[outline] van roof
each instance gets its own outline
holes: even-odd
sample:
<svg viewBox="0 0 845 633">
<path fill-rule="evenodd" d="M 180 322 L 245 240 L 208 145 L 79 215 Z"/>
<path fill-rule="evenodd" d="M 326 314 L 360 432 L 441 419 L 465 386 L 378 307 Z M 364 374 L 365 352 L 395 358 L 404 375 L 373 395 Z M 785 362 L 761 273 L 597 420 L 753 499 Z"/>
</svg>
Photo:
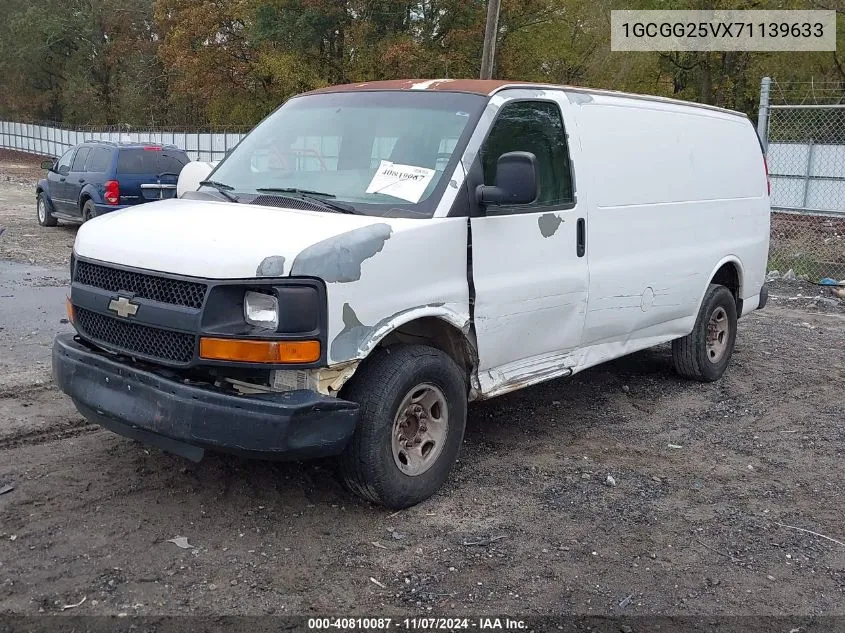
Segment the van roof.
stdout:
<svg viewBox="0 0 845 633">
<path fill-rule="evenodd" d="M 404 79 L 362 82 L 329 86 L 311 91 L 304 94 L 312 94 L 353 91 L 388 91 L 417 90 L 473 93 L 485 96 L 491 96 L 505 88 L 527 88 L 554 89 L 587 94 L 604 95 L 677 104 L 691 107 L 695 107 L 727 113 L 748 118 L 745 113 L 710 105 L 664 97 L 599 89 L 521 81 L 466 79 Z"/>
</svg>

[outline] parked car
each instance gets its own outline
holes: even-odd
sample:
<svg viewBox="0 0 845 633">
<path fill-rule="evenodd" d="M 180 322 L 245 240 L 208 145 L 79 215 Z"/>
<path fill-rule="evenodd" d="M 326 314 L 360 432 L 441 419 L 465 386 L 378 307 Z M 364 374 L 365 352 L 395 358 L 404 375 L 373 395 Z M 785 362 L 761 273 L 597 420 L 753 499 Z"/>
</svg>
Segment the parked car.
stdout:
<svg viewBox="0 0 845 633">
<path fill-rule="evenodd" d="M 73 222 L 82 222 L 107 212 L 150 201 L 175 197 L 176 185 L 182 167 L 191 160 L 183 150 L 170 145 L 89 141 L 73 147 L 56 160 L 43 161 L 42 168 L 48 170 L 47 176 L 37 183 L 37 219 L 41 226 L 55 226 L 58 219 Z"/>
<path fill-rule="evenodd" d="M 754 127 L 743 113 L 669 99 L 578 88 L 472 80 L 378 82 L 332 87 L 292 98 L 255 128 L 214 170 L 179 199 L 165 200 L 81 227 L 74 248 L 69 313 L 77 335 L 59 334 L 52 349 L 55 381 L 90 421 L 197 461 L 207 448 L 272 460 L 337 455 L 343 482 L 364 498 L 396 509 L 416 504 L 435 492 L 447 477 L 462 445 L 468 403 L 576 373 L 626 354 L 671 341 L 676 372 L 697 381 L 715 381 L 726 371 L 734 347 L 738 318 L 765 305 L 770 203 L 765 163 Z"/>
</svg>

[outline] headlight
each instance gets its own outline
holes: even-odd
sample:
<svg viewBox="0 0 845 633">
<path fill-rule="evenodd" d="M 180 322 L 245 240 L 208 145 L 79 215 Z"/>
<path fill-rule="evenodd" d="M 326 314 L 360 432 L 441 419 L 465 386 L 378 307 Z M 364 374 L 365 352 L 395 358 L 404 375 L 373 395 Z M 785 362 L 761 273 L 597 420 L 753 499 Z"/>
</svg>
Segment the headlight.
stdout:
<svg viewBox="0 0 845 633">
<path fill-rule="evenodd" d="M 279 321 L 279 310 L 277 298 L 271 295 L 250 291 L 246 291 L 244 299 L 244 316 L 247 323 L 259 327 L 275 331 L 278 327 Z"/>
</svg>

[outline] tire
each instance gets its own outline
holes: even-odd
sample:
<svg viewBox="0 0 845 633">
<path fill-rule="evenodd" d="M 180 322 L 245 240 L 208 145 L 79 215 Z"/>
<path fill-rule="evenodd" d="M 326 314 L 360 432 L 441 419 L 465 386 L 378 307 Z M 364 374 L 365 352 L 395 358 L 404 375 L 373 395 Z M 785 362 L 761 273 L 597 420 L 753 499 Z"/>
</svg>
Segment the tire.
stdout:
<svg viewBox="0 0 845 633">
<path fill-rule="evenodd" d="M 446 479 L 457 458 L 462 442 L 466 423 L 467 387 L 465 376 L 452 359 L 437 349 L 415 345 L 380 349 L 359 368 L 344 389 L 343 397 L 360 404 L 358 425 L 350 443 L 339 459 L 340 475 L 347 489 L 368 501 L 393 509 L 402 509 L 418 504 L 436 492 Z"/>
<path fill-rule="evenodd" d="M 83 223 L 97 216 L 96 207 L 91 199 L 87 199 L 84 204 L 82 210 L 82 219 Z"/>
<path fill-rule="evenodd" d="M 673 341 L 672 346 L 673 362 L 678 375 L 703 382 L 712 382 L 718 380 L 724 373 L 729 363 L 735 344 L 737 329 L 737 311 L 735 298 L 727 288 L 721 285 L 711 284 L 704 297 L 693 331 L 685 337 Z"/>
<path fill-rule="evenodd" d="M 42 192 L 38 192 L 36 202 L 37 206 L 37 219 L 40 226 L 45 227 L 55 227 L 58 223 L 56 219 L 52 214 L 51 205 Z"/>
</svg>

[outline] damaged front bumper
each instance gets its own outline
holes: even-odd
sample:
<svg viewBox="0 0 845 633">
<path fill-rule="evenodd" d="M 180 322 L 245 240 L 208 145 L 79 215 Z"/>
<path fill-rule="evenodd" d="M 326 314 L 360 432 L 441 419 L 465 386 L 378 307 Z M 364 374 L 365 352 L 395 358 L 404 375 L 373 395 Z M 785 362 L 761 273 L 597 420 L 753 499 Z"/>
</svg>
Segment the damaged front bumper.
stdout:
<svg viewBox="0 0 845 633">
<path fill-rule="evenodd" d="M 304 390 L 254 395 L 237 395 L 164 377 L 92 349 L 82 344 L 70 333 L 56 336 L 53 348 L 53 374 L 58 387 L 72 398 L 78 410 L 89 420 L 122 435 L 198 461 L 207 449 L 263 459 L 294 459 L 336 455 L 342 452 L 353 434 L 358 416 L 358 404 Z"/>
</svg>

